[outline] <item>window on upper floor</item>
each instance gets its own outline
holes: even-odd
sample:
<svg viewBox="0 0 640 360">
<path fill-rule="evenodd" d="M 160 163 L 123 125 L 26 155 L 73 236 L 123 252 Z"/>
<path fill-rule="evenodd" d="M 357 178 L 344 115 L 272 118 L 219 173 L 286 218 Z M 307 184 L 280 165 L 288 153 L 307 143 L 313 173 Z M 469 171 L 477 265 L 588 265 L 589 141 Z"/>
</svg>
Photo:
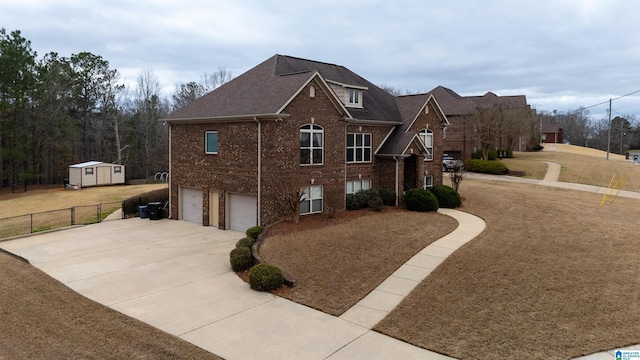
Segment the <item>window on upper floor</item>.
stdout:
<svg viewBox="0 0 640 360">
<path fill-rule="evenodd" d="M 361 90 L 353 89 L 348 89 L 346 94 L 348 95 L 346 106 L 351 106 L 362 107 L 362 92 Z"/>
<path fill-rule="evenodd" d="M 302 215 L 315 213 L 319 213 L 323 211 L 323 186 L 319 185 L 314 185 L 316 186 L 311 186 L 305 189 L 303 193 L 302 198 L 300 205 L 300 214 Z"/>
<path fill-rule="evenodd" d="M 323 164 L 323 128 L 317 125 L 311 124 L 300 127 L 300 163 L 303 165 L 319 165 Z"/>
<path fill-rule="evenodd" d="M 370 162 L 372 159 L 372 149 L 371 134 L 355 133 L 348 133 L 347 136 L 347 162 L 355 163 L 360 162 Z"/>
<path fill-rule="evenodd" d="M 425 156 L 425 160 L 433 160 L 433 133 L 431 130 L 427 129 L 422 129 L 424 130 L 420 130 L 419 135 L 420 138 L 426 147 L 427 153 Z"/>
<path fill-rule="evenodd" d="M 218 152 L 218 132 L 216 131 L 207 131 L 205 134 L 205 153 L 208 154 L 217 154 Z"/>
<path fill-rule="evenodd" d="M 371 180 L 356 180 L 354 181 L 347 181 L 346 184 L 346 194 L 354 194 L 361 190 L 366 190 L 370 189 Z"/>
</svg>

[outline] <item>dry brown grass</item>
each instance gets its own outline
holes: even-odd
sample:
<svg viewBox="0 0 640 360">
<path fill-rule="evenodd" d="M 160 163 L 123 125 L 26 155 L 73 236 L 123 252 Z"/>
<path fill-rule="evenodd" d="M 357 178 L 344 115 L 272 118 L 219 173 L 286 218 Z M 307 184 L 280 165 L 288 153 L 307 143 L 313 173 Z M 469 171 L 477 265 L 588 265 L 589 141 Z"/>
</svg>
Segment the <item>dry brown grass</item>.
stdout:
<svg viewBox="0 0 640 360">
<path fill-rule="evenodd" d="M 611 181 L 613 175 L 620 176 L 631 174 L 623 189 L 633 191 L 640 192 L 640 166 L 632 164 L 631 162 L 611 157 L 609 161 L 603 156 L 581 155 L 574 152 L 550 151 L 530 152 L 529 153 L 514 152 L 514 159 L 501 159 L 510 170 L 518 170 L 525 171 L 528 177 L 543 179 L 548 165 L 544 161 L 558 162 L 562 167 L 559 181 L 607 187 Z M 589 153 L 593 153 L 594 149 L 590 149 Z"/>
<path fill-rule="evenodd" d="M 0 335 L 0 359 L 213 359 L 221 359 L 189 343 L 85 298 L 30 265 L 0 251 Z"/>
<path fill-rule="evenodd" d="M 100 203 L 115 202 L 121 201 L 130 197 L 154 190 L 163 188 L 167 188 L 167 184 L 150 184 L 148 185 L 124 185 L 108 186 L 85 188 L 77 190 L 66 190 L 62 188 L 29 191 L 15 194 L 7 193 L 0 195 L 0 218 L 59 209 L 68 208 L 73 206 L 90 205 L 95 205 Z"/>
<path fill-rule="evenodd" d="M 267 262 L 275 264 L 299 281 L 296 287 L 280 292 L 279 295 L 333 315 L 340 315 L 358 302 L 414 255 L 432 242 L 452 231 L 457 227 L 457 222 L 451 218 L 437 213 L 418 213 L 387 208 L 381 213 L 374 213 L 367 209 L 356 212 L 344 212 L 342 216 L 354 216 L 358 218 L 336 219 L 337 224 L 310 230 L 319 219 L 327 226 L 333 219 L 303 217 L 299 224 L 284 223 L 287 234 L 275 227 L 273 234 L 269 233 L 260 250 L 261 254 Z"/>
<path fill-rule="evenodd" d="M 612 205 L 600 207 L 601 195 L 525 184 L 483 182 L 466 180 L 461 185 L 460 190 L 465 199 L 461 210 L 478 215 L 486 221 L 488 227 L 478 237 L 455 252 L 425 280 L 386 318 L 375 329 L 413 344 L 461 359 L 523 358 L 532 359 L 562 359 L 640 343 L 640 245 L 637 235 L 640 231 L 638 200 L 618 198 Z"/>
</svg>

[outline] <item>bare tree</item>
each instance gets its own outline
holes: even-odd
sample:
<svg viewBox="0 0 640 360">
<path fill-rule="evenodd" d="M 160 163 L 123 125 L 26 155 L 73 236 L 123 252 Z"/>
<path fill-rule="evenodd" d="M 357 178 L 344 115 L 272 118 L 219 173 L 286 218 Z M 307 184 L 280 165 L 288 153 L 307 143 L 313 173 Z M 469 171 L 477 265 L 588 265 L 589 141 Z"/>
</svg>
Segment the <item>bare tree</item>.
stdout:
<svg viewBox="0 0 640 360">
<path fill-rule="evenodd" d="M 480 144 L 482 153 L 484 160 L 488 159 L 488 154 L 489 150 L 495 147 L 500 133 L 503 122 L 503 114 L 499 105 L 493 104 L 494 105 L 482 107 L 478 105 L 469 118 L 470 122 L 472 125 L 477 139 Z"/>
<path fill-rule="evenodd" d="M 206 93 L 212 91 L 233 79 L 232 72 L 228 70 L 224 67 L 219 67 L 216 71 L 210 74 L 205 73 L 203 76 L 203 85 Z"/>
<path fill-rule="evenodd" d="M 308 186 L 308 179 L 295 175 L 291 175 L 287 176 L 280 176 L 271 178 L 265 181 L 274 197 L 276 203 L 276 207 L 289 214 L 293 219 L 295 223 L 299 223 L 300 213 L 300 207 Z"/>
<path fill-rule="evenodd" d="M 453 187 L 457 192 L 459 187 L 459 186 L 462 181 L 466 176 L 466 173 L 463 167 L 454 167 L 452 171 L 450 172 L 449 173 L 449 177 Z"/>
</svg>

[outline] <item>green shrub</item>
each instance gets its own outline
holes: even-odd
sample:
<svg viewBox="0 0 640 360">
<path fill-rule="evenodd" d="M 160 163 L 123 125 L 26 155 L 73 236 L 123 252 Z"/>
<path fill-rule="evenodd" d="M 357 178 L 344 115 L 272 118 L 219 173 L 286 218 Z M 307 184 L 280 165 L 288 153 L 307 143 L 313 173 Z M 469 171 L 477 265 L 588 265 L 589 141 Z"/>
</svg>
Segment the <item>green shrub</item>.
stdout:
<svg viewBox="0 0 640 360">
<path fill-rule="evenodd" d="M 491 149 L 489 149 L 487 157 L 489 158 L 486 160 L 496 160 L 498 156 L 497 152 L 495 150 Z"/>
<path fill-rule="evenodd" d="M 405 205 L 408 210 L 413 211 L 424 212 L 433 211 L 437 211 L 439 206 L 438 201 L 436 197 L 431 191 L 418 188 L 414 188 L 409 190 L 405 192 L 404 197 Z"/>
<path fill-rule="evenodd" d="M 544 146 L 540 144 L 536 144 L 533 148 L 532 150 L 538 152 L 536 151 L 540 151 L 544 149 Z"/>
<path fill-rule="evenodd" d="M 355 194 L 348 194 L 346 198 L 346 209 L 351 210 L 358 210 L 363 208 L 367 206 L 369 200 L 367 195 L 361 192 L 359 192 Z"/>
<path fill-rule="evenodd" d="M 369 200 L 368 207 L 375 211 L 380 211 L 382 210 L 383 202 L 382 198 L 378 196 L 375 197 Z"/>
<path fill-rule="evenodd" d="M 261 226 L 253 226 L 246 230 L 246 235 L 251 238 L 255 240 L 262 232 L 263 231 L 263 227 Z"/>
<path fill-rule="evenodd" d="M 251 249 L 254 243 L 255 243 L 255 239 L 250 237 L 246 237 L 241 239 L 236 243 L 236 247 L 246 247 L 250 249 Z"/>
<path fill-rule="evenodd" d="M 349 210 L 356 210 L 368 207 L 373 207 L 373 205 L 381 207 L 382 205 L 393 206 L 395 205 L 395 192 L 389 189 L 377 188 L 371 188 L 373 189 L 361 190 L 354 194 L 348 194 L 346 198 L 346 208 Z"/>
<path fill-rule="evenodd" d="M 448 186 L 444 185 L 435 185 L 431 190 L 437 198 L 439 206 L 443 208 L 455 208 L 461 206 L 461 199 L 459 193 L 454 189 Z"/>
<path fill-rule="evenodd" d="M 284 276 L 281 270 L 276 266 L 268 264 L 258 264 L 249 271 L 248 275 L 250 287 L 255 290 L 262 291 L 267 291 L 274 290 L 282 286 L 284 282 Z"/>
<path fill-rule="evenodd" d="M 465 171 L 480 173 L 492 174 L 499 175 L 503 175 L 508 172 L 508 168 L 502 162 L 498 161 L 493 161 L 472 159 L 465 161 Z"/>
<path fill-rule="evenodd" d="M 483 157 L 482 151 L 480 150 L 475 150 L 472 154 L 472 159 L 482 159 Z"/>
<path fill-rule="evenodd" d="M 248 269 L 252 266 L 253 262 L 252 253 L 250 248 L 245 247 L 237 247 L 231 251 L 230 256 L 230 260 L 231 266 L 234 272 L 238 272 L 243 271 Z"/>
<path fill-rule="evenodd" d="M 509 149 L 507 150 L 506 151 L 506 158 L 511 158 L 515 157 L 513 155 L 513 151 Z"/>
</svg>

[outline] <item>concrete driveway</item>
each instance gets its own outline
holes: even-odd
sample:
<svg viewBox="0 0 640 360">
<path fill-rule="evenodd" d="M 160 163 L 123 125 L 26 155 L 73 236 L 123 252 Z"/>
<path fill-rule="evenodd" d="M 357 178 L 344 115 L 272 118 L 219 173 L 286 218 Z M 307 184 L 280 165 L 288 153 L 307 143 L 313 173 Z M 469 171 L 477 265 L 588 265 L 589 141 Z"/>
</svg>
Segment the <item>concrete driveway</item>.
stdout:
<svg viewBox="0 0 640 360">
<path fill-rule="evenodd" d="M 32 264 L 81 294 L 96 301 L 179 337 L 226 359 L 380 359 L 393 358 L 416 359 L 444 359 L 448 358 L 380 334 L 349 321 L 335 317 L 269 294 L 254 291 L 231 271 L 228 257 L 235 244 L 244 234 L 232 231 L 223 231 L 186 222 L 165 219 L 156 221 L 136 219 L 106 221 L 102 223 L 42 234 L 0 243 L 1 248 L 26 258 Z"/>
</svg>

